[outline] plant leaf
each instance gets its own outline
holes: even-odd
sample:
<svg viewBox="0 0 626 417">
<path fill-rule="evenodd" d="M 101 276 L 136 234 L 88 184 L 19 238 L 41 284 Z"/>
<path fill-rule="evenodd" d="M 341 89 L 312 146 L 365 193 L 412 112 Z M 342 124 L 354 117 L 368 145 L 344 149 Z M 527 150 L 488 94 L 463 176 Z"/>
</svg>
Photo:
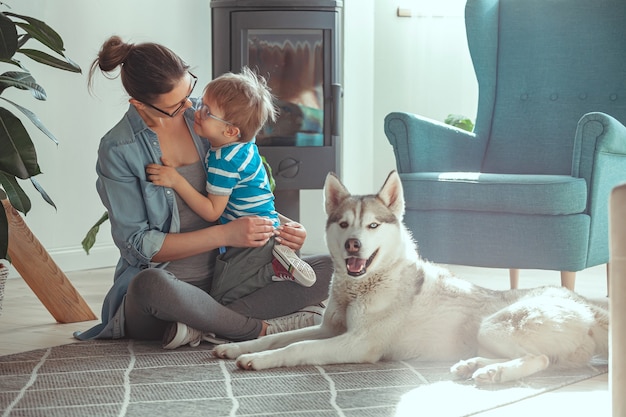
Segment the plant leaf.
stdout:
<svg viewBox="0 0 626 417">
<path fill-rule="evenodd" d="M 36 114 L 29 110 L 5 98 L 1 97 L 0 98 L 3 100 L 11 104 L 21 111 L 25 115 L 29 118 L 34 125 L 54 142 L 58 145 L 59 143 L 55 136 L 46 128 Z"/>
<path fill-rule="evenodd" d="M 28 40 L 32 38 L 28 33 L 18 34 L 18 49 L 23 47 L 27 42 Z"/>
<path fill-rule="evenodd" d="M 470 132 L 473 131 L 474 125 L 472 121 L 468 118 L 462 115 L 454 114 L 449 114 L 443 123 L 445 123 Z"/>
<path fill-rule="evenodd" d="M 31 177 L 30 180 L 33 185 L 38 192 L 39 192 L 42 197 L 48 204 L 52 206 L 57 210 L 57 208 L 54 202 L 43 188 L 35 178 Z"/>
<path fill-rule="evenodd" d="M 82 71 L 80 67 L 72 61 L 68 59 L 64 61 L 54 57 L 44 52 L 32 49 L 22 49 L 24 48 L 16 50 L 19 52 L 27 56 L 37 62 L 56 68 L 68 71 L 77 73 L 81 73 Z"/>
<path fill-rule="evenodd" d="M 0 62 L 1 62 L 17 66 L 21 69 L 27 71 L 25 67 L 22 65 L 20 61 L 15 59 L 15 58 L 8 59 L 0 58 Z"/>
<path fill-rule="evenodd" d="M 271 165 L 269 164 L 264 156 L 261 156 L 261 159 L 264 166 L 266 170 L 268 176 L 270 188 L 272 192 L 274 192 L 275 186 L 275 181 L 272 170 Z"/>
<path fill-rule="evenodd" d="M 15 53 L 18 47 L 18 39 L 17 30 L 15 25 L 13 21 L 6 16 L 5 13 L 0 13 L 0 58 L 4 60 L 10 59 Z"/>
<path fill-rule="evenodd" d="M 21 15 L 10 12 L 4 12 L 5 15 L 19 18 L 29 23 L 27 24 L 20 22 L 14 22 L 15 25 L 18 26 L 28 33 L 32 38 L 36 39 L 47 47 L 61 55 L 63 55 L 64 47 L 62 38 L 58 33 L 44 22 L 35 18 L 29 16 Z"/>
<path fill-rule="evenodd" d="M 90 250 L 95 243 L 97 234 L 99 231 L 99 226 L 109 219 L 108 212 L 105 212 L 101 217 L 89 230 L 84 238 L 81 243 L 83 248 L 88 255 Z"/>
<path fill-rule="evenodd" d="M 0 106 L 0 170 L 20 178 L 25 179 L 37 174 L 41 173 L 37 160 L 36 150 L 28 133 L 24 127 L 20 119 L 4 108 Z"/>
<path fill-rule="evenodd" d="M 15 177 L 4 172 L 0 171 L 0 184 L 6 193 L 11 204 L 15 209 L 25 214 L 31 209 L 31 201 L 27 195 L 18 183 Z"/>
<path fill-rule="evenodd" d="M 43 101 L 47 100 L 47 95 L 44 89 L 36 81 L 29 72 L 8 71 L 0 75 L 0 95 L 7 87 L 14 87 L 23 90 L 30 90 L 33 96 L 37 99 Z"/>
</svg>

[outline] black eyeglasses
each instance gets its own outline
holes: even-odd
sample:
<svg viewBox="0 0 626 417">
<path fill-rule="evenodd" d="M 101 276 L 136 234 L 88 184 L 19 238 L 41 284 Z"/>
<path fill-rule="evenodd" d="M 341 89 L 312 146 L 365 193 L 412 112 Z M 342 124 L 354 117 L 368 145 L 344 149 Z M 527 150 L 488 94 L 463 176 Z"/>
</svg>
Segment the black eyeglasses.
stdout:
<svg viewBox="0 0 626 417">
<path fill-rule="evenodd" d="M 180 104 L 173 112 L 169 113 L 149 103 L 143 103 L 155 110 L 163 114 L 173 118 L 182 110 L 186 103 L 189 99 L 197 83 L 198 78 L 193 74 L 189 72 L 192 78 L 191 88 L 188 95 L 182 100 Z"/>
</svg>

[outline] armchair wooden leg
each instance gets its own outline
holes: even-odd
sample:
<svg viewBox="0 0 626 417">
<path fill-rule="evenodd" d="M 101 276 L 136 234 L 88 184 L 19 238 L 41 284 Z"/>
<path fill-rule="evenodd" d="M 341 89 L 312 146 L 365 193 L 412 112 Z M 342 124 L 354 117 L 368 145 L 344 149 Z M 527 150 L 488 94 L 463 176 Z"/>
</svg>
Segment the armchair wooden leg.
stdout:
<svg viewBox="0 0 626 417">
<path fill-rule="evenodd" d="M 575 286 L 575 284 L 576 272 L 566 271 L 561 271 L 561 285 L 573 291 Z"/>
<path fill-rule="evenodd" d="M 519 269 L 509 269 L 510 284 L 510 288 L 512 289 L 516 289 L 518 288 L 519 280 Z"/>
</svg>

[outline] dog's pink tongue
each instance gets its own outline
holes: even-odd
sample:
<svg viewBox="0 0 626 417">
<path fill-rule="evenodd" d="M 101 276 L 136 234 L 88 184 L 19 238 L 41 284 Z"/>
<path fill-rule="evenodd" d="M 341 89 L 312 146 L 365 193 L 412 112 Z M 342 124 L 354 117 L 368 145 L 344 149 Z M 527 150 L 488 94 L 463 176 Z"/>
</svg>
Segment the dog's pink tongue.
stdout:
<svg viewBox="0 0 626 417">
<path fill-rule="evenodd" d="M 348 258 L 346 262 L 347 267 L 349 272 L 356 273 L 360 272 L 364 269 L 366 261 L 366 259 L 354 258 Z"/>
</svg>

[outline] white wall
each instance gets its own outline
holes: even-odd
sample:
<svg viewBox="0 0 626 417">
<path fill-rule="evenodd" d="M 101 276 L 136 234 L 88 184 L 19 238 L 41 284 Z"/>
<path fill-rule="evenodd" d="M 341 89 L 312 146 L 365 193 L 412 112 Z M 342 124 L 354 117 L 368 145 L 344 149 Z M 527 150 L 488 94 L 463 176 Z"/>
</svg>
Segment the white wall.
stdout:
<svg viewBox="0 0 626 417">
<path fill-rule="evenodd" d="M 113 265 L 118 256 L 109 234 L 108 223 L 104 225 L 90 255 L 85 254 L 79 245 L 85 233 L 104 211 L 95 189 L 95 169 L 96 151 L 100 137 L 117 122 L 127 107 L 127 99 L 118 79 L 109 81 L 100 75 L 96 78 L 95 97 L 87 93 L 87 72 L 103 41 L 114 33 L 132 42 L 153 41 L 165 44 L 187 60 L 199 77 L 199 85 L 207 84 L 211 74 L 210 41 L 210 0 L 186 0 L 182 2 L 159 0 L 54 0 L 8 0 L 13 12 L 33 16 L 51 25 L 64 38 L 67 54 L 84 69 L 81 75 L 58 71 L 25 62 L 48 94 L 48 101 L 40 103 L 21 92 L 9 96 L 34 111 L 60 141 L 58 149 L 44 136 L 24 122 L 36 144 L 43 174 L 37 178 L 57 204 L 57 212 L 43 201 L 27 182 L 23 184 L 33 202 L 33 209 L 26 217 L 26 222 L 62 269 L 69 271 Z M 474 119 L 477 96 L 475 79 L 467 51 L 462 15 L 463 0 L 438 1 L 408 0 L 398 3 L 381 0 L 344 0 L 344 61 L 343 180 L 350 190 L 357 193 L 372 193 L 378 189 L 395 163 L 391 148 L 383 132 L 383 117 L 392 110 L 412 111 L 442 121 L 448 113 L 462 113 Z M 325 219 L 321 190 L 302 191 L 300 219 L 310 235 L 302 252 L 313 253 L 325 251 L 323 232 Z M 420 13 L 446 16 L 401 18 L 395 15 L 398 6 Z"/>
<path fill-rule="evenodd" d="M 466 41 L 464 21 L 464 0 L 405 0 L 398 3 L 376 1 L 375 41 L 376 61 L 374 91 L 375 95 L 373 128 L 375 137 L 374 146 L 377 154 L 373 164 L 375 171 L 373 186 L 379 187 L 391 170 L 396 168 L 393 151 L 383 131 L 383 118 L 392 111 L 404 111 L 419 114 L 442 122 L 449 113 L 463 114 L 474 120 L 477 102 L 477 85 Z M 414 17 L 397 17 L 397 6 L 411 10 Z"/>
</svg>

